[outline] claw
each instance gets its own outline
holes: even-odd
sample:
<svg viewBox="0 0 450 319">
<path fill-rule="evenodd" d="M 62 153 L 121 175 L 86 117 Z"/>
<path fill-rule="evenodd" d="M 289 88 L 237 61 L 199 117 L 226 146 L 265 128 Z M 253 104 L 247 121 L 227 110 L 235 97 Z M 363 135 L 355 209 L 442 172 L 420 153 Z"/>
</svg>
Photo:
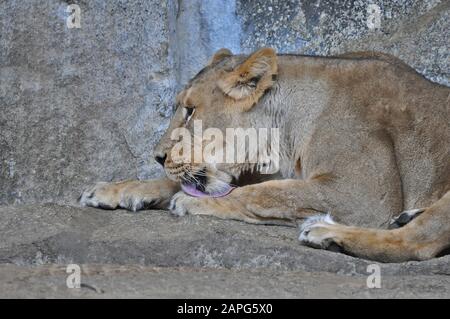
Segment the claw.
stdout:
<svg viewBox="0 0 450 319">
<path fill-rule="evenodd" d="M 388 229 L 394 229 L 402 227 L 407 224 L 418 216 L 425 211 L 425 208 L 421 208 L 419 209 L 415 209 L 404 211 L 399 215 L 395 218 L 392 219 L 388 227 Z"/>
</svg>

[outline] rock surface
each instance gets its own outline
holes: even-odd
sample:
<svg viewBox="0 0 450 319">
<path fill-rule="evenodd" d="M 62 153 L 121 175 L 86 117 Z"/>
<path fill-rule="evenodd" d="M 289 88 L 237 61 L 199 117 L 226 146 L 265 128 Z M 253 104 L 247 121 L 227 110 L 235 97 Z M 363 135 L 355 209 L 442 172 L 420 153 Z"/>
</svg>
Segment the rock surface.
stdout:
<svg viewBox="0 0 450 319">
<path fill-rule="evenodd" d="M 138 266 L 100 265 L 82 265 L 81 289 L 69 289 L 66 285 L 67 274 L 63 266 L 20 267 L 12 265 L 0 265 L 0 298 L 165 298 L 228 298 L 245 299 L 266 298 L 271 299 L 288 298 L 450 298 L 450 277 L 441 275 L 425 276 L 427 275 L 384 277 L 381 288 L 367 288 L 365 276 L 347 276 L 328 273 L 296 271 L 283 271 L 267 269 L 243 270 L 232 269 L 162 268 Z"/>
<path fill-rule="evenodd" d="M 297 232 L 295 228 L 250 225 L 245 223 L 198 216 L 174 217 L 163 211 L 144 211 L 140 213 L 131 213 L 120 210 L 109 211 L 49 204 L 40 206 L 4 206 L 0 208 L 0 287 L 0 297 L 198 297 L 334 297 L 450 297 L 450 255 L 428 261 L 396 264 L 380 264 L 326 251 L 301 246 L 297 240 Z M 79 290 L 67 289 L 65 282 L 66 277 L 65 266 L 75 263 L 82 267 L 82 281 L 92 287 Z M 381 273 L 381 289 L 367 289 L 368 267 L 371 263 L 379 265 Z"/>
</svg>

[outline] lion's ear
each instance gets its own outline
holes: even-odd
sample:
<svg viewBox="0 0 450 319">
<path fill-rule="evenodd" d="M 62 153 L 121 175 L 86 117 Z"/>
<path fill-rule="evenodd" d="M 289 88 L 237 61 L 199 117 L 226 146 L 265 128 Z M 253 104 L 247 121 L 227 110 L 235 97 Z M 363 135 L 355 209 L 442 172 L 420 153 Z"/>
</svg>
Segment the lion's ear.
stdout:
<svg viewBox="0 0 450 319">
<path fill-rule="evenodd" d="M 266 90 L 273 86 L 277 72 L 277 58 L 275 50 L 271 48 L 262 48 L 252 54 L 242 63 L 233 70 L 225 75 L 225 77 L 218 81 L 218 85 L 225 94 L 236 100 L 249 99 L 249 102 L 252 102 L 248 108 L 259 100 Z"/>
<path fill-rule="evenodd" d="M 223 58 L 234 55 L 233 54 L 229 49 L 223 48 L 217 51 L 210 60 L 209 59 L 208 65 L 212 65 L 217 63 L 221 61 Z"/>
</svg>

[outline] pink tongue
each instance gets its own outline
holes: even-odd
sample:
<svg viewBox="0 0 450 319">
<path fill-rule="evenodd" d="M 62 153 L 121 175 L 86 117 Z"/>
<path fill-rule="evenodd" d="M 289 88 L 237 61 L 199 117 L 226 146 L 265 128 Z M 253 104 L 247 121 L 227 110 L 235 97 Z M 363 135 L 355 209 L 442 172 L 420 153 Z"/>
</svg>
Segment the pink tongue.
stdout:
<svg viewBox="0 0 450 319">
<path fill-rule="evenodd" d="M 194 197 L 222 197 L 227 195 L 235 188 L 229 185 L 225 186 L 220 192 L 210 193 L 205 193 L 201 191 L 198 190 L 195 186 L 191 185 L 189 185 L 181 184 L 181 187 L 184 192 Z"/>
</svg>

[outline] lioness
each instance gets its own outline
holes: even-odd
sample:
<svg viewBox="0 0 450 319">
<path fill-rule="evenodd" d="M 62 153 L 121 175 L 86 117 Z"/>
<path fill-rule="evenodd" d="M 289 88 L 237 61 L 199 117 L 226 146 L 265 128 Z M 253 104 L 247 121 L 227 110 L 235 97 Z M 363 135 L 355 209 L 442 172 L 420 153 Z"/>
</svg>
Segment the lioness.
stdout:
<svg viewBox="0 0 450 319">
<path fill-rule="evenodd" d="M 80 200 L 83 205 L 112 209 L 120 207 L 134 211 L 145 208 L 169 208 L 174 215 L 199 214 L 260 224 L 295 225 L 301 220 L 299 241 L 307 245 L 324 249 L 338 248 L 351 255 L 386 262 L 429 259 L 443 253 L 450 245 L 450 89 L 429 81 L 399 60 L 388 55 L 373 53 L 357 53 L 336 57 L 319 57 L 296 55 L 277 55 L 272 48 L 263 48 L 249 55 L 233 55 L 228 49 L 221 49 L 212 58 L 207 66 L 195 76 L 177 96 L 175 113 L 168 129 L 156 149 L 155 158 L 164 168 L 168 178 L 159 180 L 100 183 L 82 193 Z M 191 133 L 194 120 L 202 120 L 203 128 L 263 127 L 280 129 L 280 172 L 269 176 L 258 174 L 262 163 L 215 164 L 175 163 L 170 151 L 175 142 L 169 137 L 175 128 L 186 127 Z M 231 190 L 232 183 L 241 186 Z"/>
</svg>

